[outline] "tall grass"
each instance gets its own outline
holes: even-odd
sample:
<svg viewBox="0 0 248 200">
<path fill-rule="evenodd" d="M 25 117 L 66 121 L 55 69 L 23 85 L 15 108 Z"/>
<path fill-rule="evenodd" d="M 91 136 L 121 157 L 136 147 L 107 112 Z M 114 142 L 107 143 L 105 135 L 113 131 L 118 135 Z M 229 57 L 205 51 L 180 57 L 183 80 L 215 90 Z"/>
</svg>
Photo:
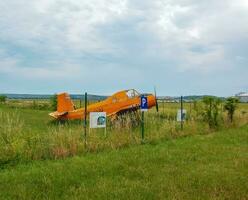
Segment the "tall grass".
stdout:
<svg viewBox="0 0 248 200">
<path fill-rule="evenodd" d="M 0 112 L 0 161 L 0 165 L 5 163 L 9 161 L 10 160 L 15 160 L 18 155 L 20 150 L 20 146 L 22 146 L 22 140 L 19 139 L 21 133 L 22 135 L 22 129 L 24 125 L 25 124 L 21 121 L 19 116 L 17 112 L 9 113 L 4 113 Z"/>
<path fill-rule="evenodd" d="M 140 113 L 134 113 L 130 115 L 124 115 L 113 121 L 108 121 L 106 136 L 103 129 L 91 129 L 90 134 L 88 130 L 87 139 L 85 141 L 82 125 L 80 121 L 61 123 L 47 123 L 44 130 L 40 130 L 32 128 L 27 128 L 30 119 L 24 120 L 20 117 L 22 113 L 10 109 L 8 112 L 0 112 L 0 167 L 2 167 L 20 162 L 32 160 L 53 159 L 62 159 L 66 157 L 77 155 L 81 155 L 88 152 L 98 152 L 104 150 L 112 150 L 134 145 L 141 144 L 140 127 L 139 121 L 140 117 Z M 200 105 L 196 108 L 191 105 L 187 104 L 185 107 L 189 110 L 187 119 L 184 123 L 184 128 L 181 132 L 180 125 L 176 120 L 176 113 L 178 105 L 167 106 L 157 114 L 154 109 L 145 114 L 145 143 L 155 143 L 161 140 L 187 136 L 197 134 L 207 134 L 212 131 L 205 122 L 201 120 L 200 109 Z M 248 123 L 248 115 L 246 107 L 242 108 L 235 113 L 234 123 L 230 124 L 227 119 L 226 113 L 222 113 L 222 120 L 219 128 L 223 129 L 237 126 L 241 126 Z M 37 112 L 31 112 L 32 115 L 38 116 Z M 40 120 L 36 123 L 46 123 Z"/>
</svg>

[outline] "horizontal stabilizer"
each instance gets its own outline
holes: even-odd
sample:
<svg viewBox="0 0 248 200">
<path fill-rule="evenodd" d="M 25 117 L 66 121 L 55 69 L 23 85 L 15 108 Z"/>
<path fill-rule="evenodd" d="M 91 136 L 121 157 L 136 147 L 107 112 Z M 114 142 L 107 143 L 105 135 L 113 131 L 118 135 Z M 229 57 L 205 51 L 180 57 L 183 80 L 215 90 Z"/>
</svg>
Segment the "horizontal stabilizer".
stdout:
<svg viewBox="0 0 248 200">
<path fill-rule="evenodd" d="M 68 112 L 61 112 L 55 111 L 57 112 L 53 112 L 49 114 L 50 116 L 57 119 L 62 117 L 68 114 Z"/>
</svg>

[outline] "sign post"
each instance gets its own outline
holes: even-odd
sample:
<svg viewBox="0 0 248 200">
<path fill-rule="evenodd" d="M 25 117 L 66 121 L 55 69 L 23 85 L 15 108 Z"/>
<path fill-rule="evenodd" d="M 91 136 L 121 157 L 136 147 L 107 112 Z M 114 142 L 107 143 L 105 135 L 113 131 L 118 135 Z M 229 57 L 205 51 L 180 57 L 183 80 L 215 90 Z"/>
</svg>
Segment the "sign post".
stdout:
<svg viewBox="0 0 248 200">
<path fill-rule="evenodd" d="M 87 91 L 85 94 L 85 103 L 84 118 L 84 134 L 85 146 L 85 150 L 87 146 Z"/>
<path fill-rule="evenodd" d="M 105 128 L 105 132 L 104 133 L 106 137 L 106 120 L 107 122 L 106 118 L 107 120 L 106 112 L 90 112 L 90 128 Z"/>
<path fill-rule="evenodd" d="M 187 112 L 184 108 L 183 110 L 179 109 L 177 112 L 177 122 L 179 122 L 183 121 L 183 123 L 186 119 L 186 116 Z"/>
<path fill-rule="evenodd" d="M 187 110 L 183 109 L 183 98 L 181 95 L 180 102 L 180 106 L 181 104 L 179 111 L 178 109 L 177 117 L 177 121 L 180 122 L 181 128 L 182 131 L 183 129 L 183 124 L 186 119 L 186 111 Z"/>
<path fill-rule="evenodd" d="M 183 97 L 181 95 L 181 130 L 183 130 Z"/>
<path fill-rule="evenodd" d="M 142 143 L 144 140 L 144 130 L 145 132 L 144 127 L 144 111 L 145 113 L 148 109 L 148 101 L 146 96 L 141 96 L 141 100 L 140 98 L 141 103 L 140 105 L 142 114 L 141 117 L 141 131 Z"/>
<path fill-rule="evenodd" d="M 141 131 L 142 143 L 144 140 L 144 111 L 142 111 L 141 125 Z"/>
</svg>

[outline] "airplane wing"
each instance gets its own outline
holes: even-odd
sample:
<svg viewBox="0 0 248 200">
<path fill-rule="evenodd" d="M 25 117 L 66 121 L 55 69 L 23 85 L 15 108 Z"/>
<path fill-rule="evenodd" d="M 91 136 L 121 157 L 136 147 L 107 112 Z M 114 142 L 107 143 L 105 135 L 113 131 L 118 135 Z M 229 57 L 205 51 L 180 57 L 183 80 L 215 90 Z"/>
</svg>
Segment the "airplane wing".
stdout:
<svg viewBox="0 0 248 200">
<path fill-rule="evenodd" d="M 119 115 L 120 113 L 120 115 L 125 113 L 135 111 L 139 109 L 140 107 L 140 105 L 132 106 L 134 105 L 130 106 L 123 107 L 120 109 L 114 112 L 108 114 L 108 115 L 106 116 L 111 117 L 115 115 Z"/>
</svg>

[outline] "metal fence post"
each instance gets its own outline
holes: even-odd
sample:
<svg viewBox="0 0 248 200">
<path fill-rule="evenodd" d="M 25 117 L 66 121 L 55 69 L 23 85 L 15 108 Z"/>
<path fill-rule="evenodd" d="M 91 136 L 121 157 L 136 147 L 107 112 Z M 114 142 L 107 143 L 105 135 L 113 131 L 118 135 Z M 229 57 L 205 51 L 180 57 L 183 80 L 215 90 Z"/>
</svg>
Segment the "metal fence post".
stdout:
<svg viewBox="0 0 248 200">
<path fill-rule="evenodd" d="M 181 96 L 181 130 L 183 130 L 183 96 Z"/>
<path fill-rule="evenodd" d="M 142 142 L 144 142 L 144 111 L 142 111 L 142 115 L 141 124 L 141 130 Z"/>
<path fill-rule="evenodd" d="M 87 146 L 87 91 L 85 94 L 85 103 L 84 118 L 84 134 L 85 146 L 85 150 Z"/>
</svg>

